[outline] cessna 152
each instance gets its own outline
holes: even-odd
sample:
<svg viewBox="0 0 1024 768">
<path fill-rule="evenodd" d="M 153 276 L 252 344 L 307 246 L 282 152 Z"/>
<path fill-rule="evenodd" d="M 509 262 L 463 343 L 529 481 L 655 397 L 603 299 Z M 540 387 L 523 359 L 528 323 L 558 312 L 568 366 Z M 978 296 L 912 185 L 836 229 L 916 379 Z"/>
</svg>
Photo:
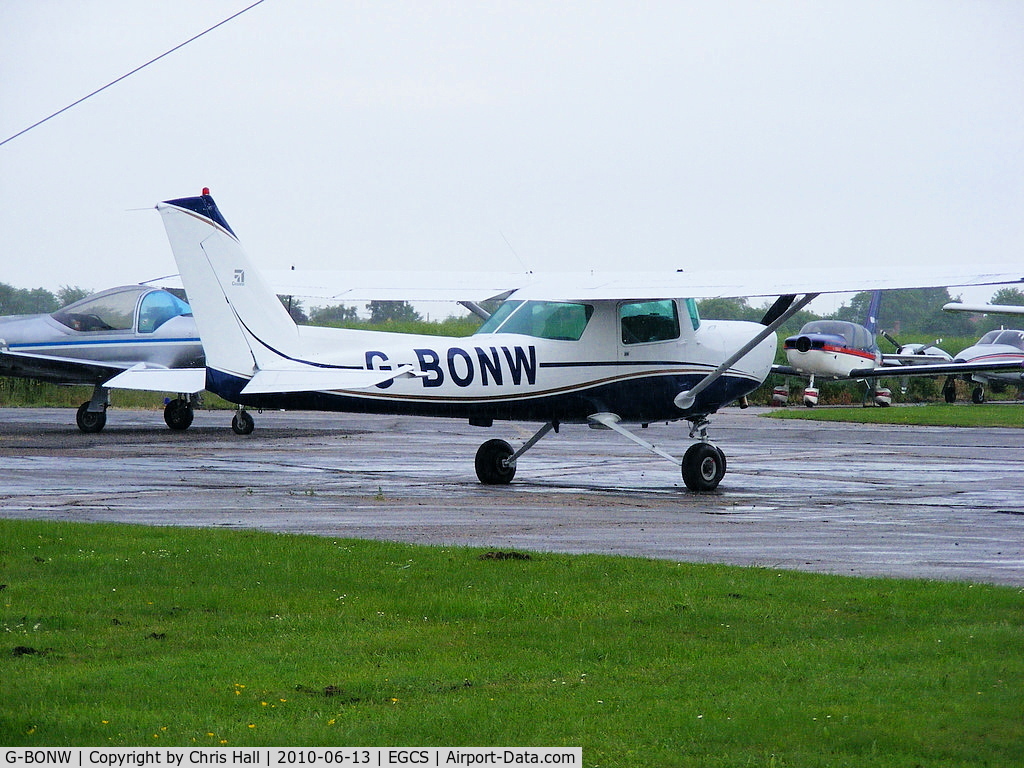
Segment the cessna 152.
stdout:
<svg viewBox="0 0 1024 768">
<path fill-rule="evenodd" d="M 193 420 L 193 403 L 204 384 L 204 356 L 198 333 L 188 304 L 164 290 L 143 285 L 132 285 L 114 288 L 86 297 L 51 314 L 19 315 L 0 318 L 0 376 L 27 378 L 61 384 L 94 386 L 91 399 L 81 404 L 77 413 L 77 425 L 83 432 L 100 432 L 105 425 L 112 378 L 125 370 L 141 364 L 158 368 L 175 369 L 173 386 L 158 390 L 182 393 L 166 404 L 164 420 L 171 429 L 186 430 Z"/>
<path fill-rule="evenodd" d="M 806 273 L 775 280 L 773 289 L 752 285 L 750 273 L 645 273 L 576 275 L 569 289 L 566 280 L 526 275 L 473 337 L 453 338 L 296 326 L 249 259 L 206 189 L 202 196 L 172 200 L 158 205 L 206 351 L 206 389 L 242 406 L 232 421 L 236 433 L 252 432 L 253 419 L 243 407 L 326 410 L 467 418 L 471 424 L 489 428 L 497 420 L 531 420 L 544 425 L 518 450 L 500 438 L 483 442 L 474 458 L 477 477 L 485 484 L 507 484 L 514 478 L 518 461 L 542 436 L 568 422 L 610 429 L 681 466 L 683 481 L 695 491 L 716 489 L 726 470 L 726 455 L 707 438 L 708 416 L 760 387 L 772 368 L 778 326 L 819 294 L 808 292 Z M 1005 266 L 991 271 L 950 266 L 949 271 L 866 278 L 859 272 L 835 272 L 820 279 L 819 291 L 850 292 L 861 288 L 917 286 L 932 278 L 932 285 L 986 284 L 1024 281 L 1023 272 Z M 718 296 L 780 296 L 761 323 L 701 320 L 694 299 Z M 699 438 L 680 459 L 634 434 L 623 424 L 684 420 L 691 424 L 690 436 Z M 118 376 L 120 387 L 141 383 L 163 372 L 136 370 Z"/>
</svg>

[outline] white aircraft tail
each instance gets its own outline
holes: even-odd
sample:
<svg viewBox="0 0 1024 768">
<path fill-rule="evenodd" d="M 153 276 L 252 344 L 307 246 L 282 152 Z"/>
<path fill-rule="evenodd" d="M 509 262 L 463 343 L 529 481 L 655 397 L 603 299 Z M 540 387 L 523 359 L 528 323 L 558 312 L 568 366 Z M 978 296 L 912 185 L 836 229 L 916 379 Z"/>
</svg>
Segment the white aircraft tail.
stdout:
<svg viewBox="0 0 1024 768">
<path fill-rule="evenodd" d="M 287 311 L 253 266 L 230 227 L 219 211 L 212 197 L 205 190 L 202 196 L 168 201 L 158 204 L 176 262 L 185 286 L 205 351 L 207 366 L 231 374 L 250 378 L 258 369 L 279 368 L 297 342 L 298 330 Z"/>
</svg>

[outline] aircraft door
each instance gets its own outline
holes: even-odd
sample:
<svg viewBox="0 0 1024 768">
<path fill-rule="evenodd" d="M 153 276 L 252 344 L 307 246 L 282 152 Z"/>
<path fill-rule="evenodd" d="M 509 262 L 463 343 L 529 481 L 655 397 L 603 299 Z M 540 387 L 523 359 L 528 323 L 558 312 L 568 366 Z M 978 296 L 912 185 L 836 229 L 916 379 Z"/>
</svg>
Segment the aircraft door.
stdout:
<svg viewBox="0 0 1024 768">
<path fill-rule="evenodd" d="M 680 306 L 675 299 L 620 302 L 618 306 L 619 360 L 641 362 L 667 355 L 665 347 L 679 344 L 684 338 L 681 325 Z M 690 300 L 683 301 L 684 321 L 687 329 L 699 325 L 699 318 L 696 312 L 696 305 Z M 674 350 L 670 357 L 675 357 Z"/>
</svg>

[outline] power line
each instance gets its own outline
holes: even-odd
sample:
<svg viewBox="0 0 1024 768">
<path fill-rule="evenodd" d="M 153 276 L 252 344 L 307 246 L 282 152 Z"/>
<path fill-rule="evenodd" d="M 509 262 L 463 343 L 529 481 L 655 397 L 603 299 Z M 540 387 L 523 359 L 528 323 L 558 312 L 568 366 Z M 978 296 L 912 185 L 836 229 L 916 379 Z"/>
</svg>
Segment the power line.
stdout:
<svg viewBox="0 0 1024 768">
<path fill-rule="evenodd" d="M 264 2 L 266 0 L 258 0 L 247 7 L 178 45 L 96 90 L 0 142 L 0 147 L 30 131 L 127 78 L 225 24 Z"/>
</svg>

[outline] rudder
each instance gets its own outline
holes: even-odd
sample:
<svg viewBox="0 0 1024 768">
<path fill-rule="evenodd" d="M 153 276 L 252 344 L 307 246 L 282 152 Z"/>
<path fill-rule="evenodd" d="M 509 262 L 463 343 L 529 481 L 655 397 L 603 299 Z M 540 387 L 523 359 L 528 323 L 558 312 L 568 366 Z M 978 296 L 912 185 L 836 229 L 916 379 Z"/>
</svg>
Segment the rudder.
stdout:
<svg viewBox="0 0 1024 768">
<path fill-rule="evenodd" d="M 258 369 L 273 367 L 296 343 L 298 335 L 296 326 L 276 295 L 254 267 L 210 195 L 205 194 L 198 197 L 175 199 L 158 204 L 177 265 L 190 302 L 206 355 L 207 366 L 231 374 L 249 377 Z"/>
</svg>

